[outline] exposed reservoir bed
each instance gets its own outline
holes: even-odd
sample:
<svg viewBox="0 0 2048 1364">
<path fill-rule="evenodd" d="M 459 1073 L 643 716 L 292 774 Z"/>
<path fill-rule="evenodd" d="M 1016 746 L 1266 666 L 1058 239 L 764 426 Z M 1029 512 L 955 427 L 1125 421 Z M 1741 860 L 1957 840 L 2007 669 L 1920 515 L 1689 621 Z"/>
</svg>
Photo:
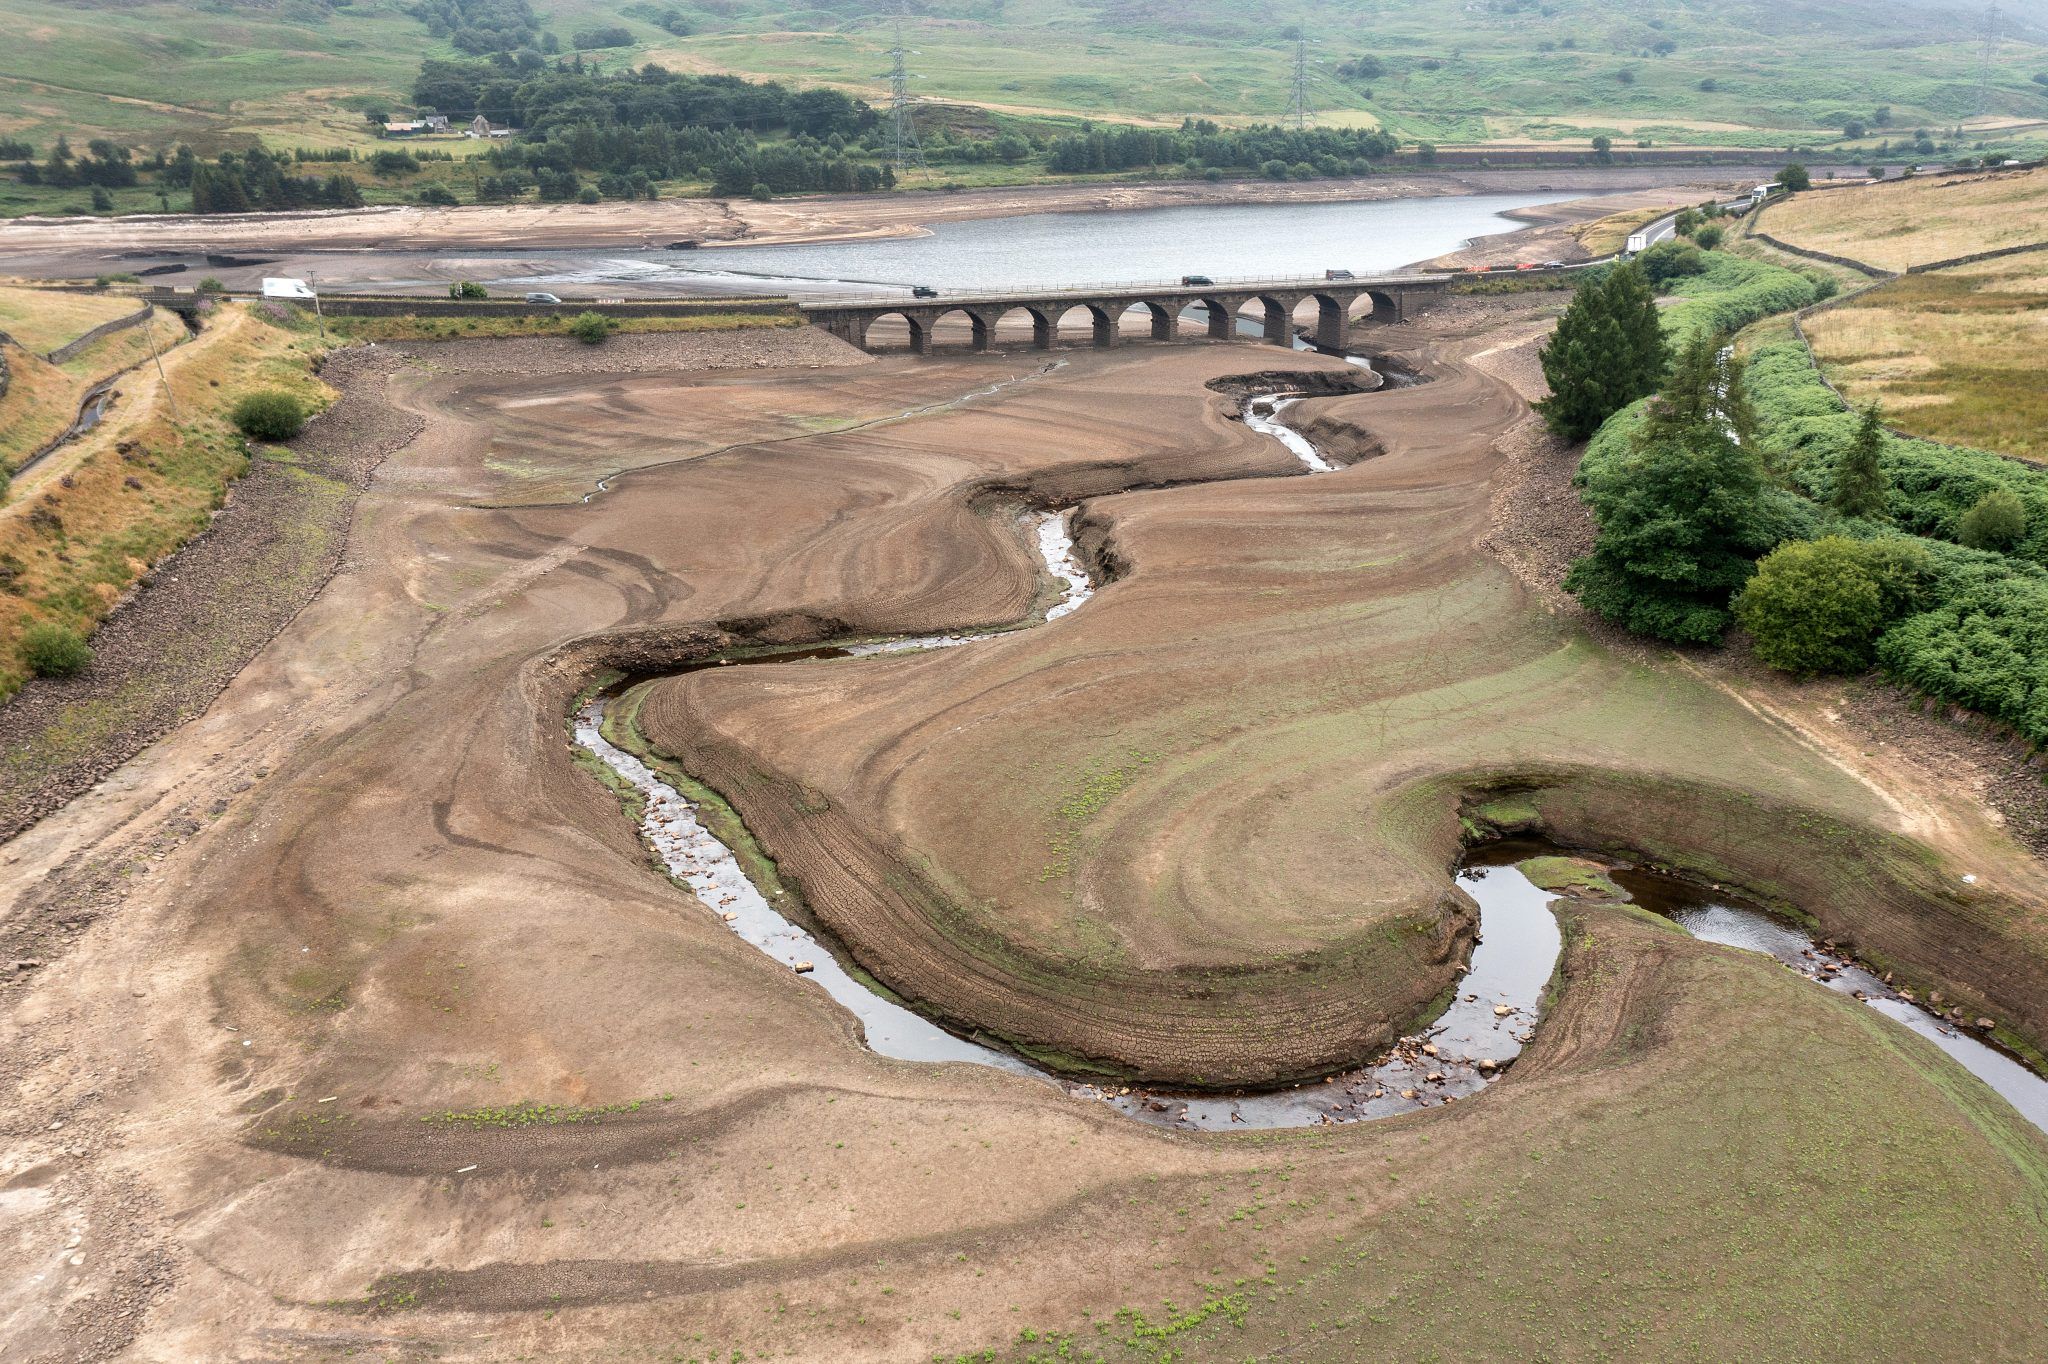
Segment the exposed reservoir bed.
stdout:
<svg viewBox="0 0 2048 1364">
<path fill-rule="evenodd" d="M 1479 938 L 1443 1012 L 1368 1065 L 1286 1088 L 1231 1095 L 1073 1081 L 1004 1049 L 948 1030 L 862 978 L 810 932 L 790 920 L 746 874 L 739 854 L 709 831 L 689 793 L 605 735 L 609 694 L 588 701 L 573 718 L 574 740 L 637 792 L 644 803 L 640 830 L 666 869 L 748 942 L 815 983 L 860 1020 L 869 1049 L 892 1058 L 925 1062 L 966 1061 L 1040 1079 L 1152 1125 L 1192 1130 L 1289 1127 L 1354 1122 L 1452 1103 L 1476 1093 L 1505 1070 L 1531 1039 L 1563 945 L 1551 906 L 1557 901 L 1515 863 L 1554 850 L 1518 844 L 1482 846 L 1455 875 L 1458 887 L 1480 907 Z M 1623 866 L 1608 873 L 1625 896 L 1705 941 L 1765 953 L 1831 988 L 1853 995 L 1930 1040 L 2048 1132 L 2048 1080 L 1927 1009 L 1874 974 L 1783 921 L 1677 879 Z M 1040 619 L 1051 622 L 1081 606 L 1096 589 L 1073 544 L 1070 509 L 1027 511 L 1020 526 L 1059 591 Z M 738 664 L 841 659 L 963 646 L 988 634 L 943 634 L 863 641 L 702 660 L 681 671 Z M 1277 387 L 1245 396 L 1241 411 L 1248 426 L 1281 441 L 1311 475 L 1336 471 L 1310 441 L 1278 418 L 1301 394 Z"/>
</svg>

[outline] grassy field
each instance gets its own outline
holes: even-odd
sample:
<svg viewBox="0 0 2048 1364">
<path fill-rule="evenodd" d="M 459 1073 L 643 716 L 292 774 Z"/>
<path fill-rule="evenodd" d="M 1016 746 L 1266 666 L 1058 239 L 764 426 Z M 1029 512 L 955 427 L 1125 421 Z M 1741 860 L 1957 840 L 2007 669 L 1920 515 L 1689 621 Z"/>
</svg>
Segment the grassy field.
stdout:
<svg viewBox="0 0 2048 1364">
<path fill-rule="evenodd" d="M 1889 425 L 1903 431 L 2037 461 L 2048 460 L 2048 383 L 2042 378 L 2041 359 L 2048 351 L 2048 250 L 1902 278 L 1867 291 L 1836 308 L 1815 314 L 1806 324 L 1807 335 L 1829 377 L 1853 403 L 1881 402 Z"/>
<path fill-rule="evenodd" d="M 1604 256 L 1620 251 L 1630 234 L 1643 225 L 1663 215 L 1668 210 L 1653 207 L 1615 214 L 1589 222 L 1572 230 L 1583 248 L 1593 256 Z"/>
<path fill-rule="evenodd" d="M 58 349 L 94 327 L 135 312 L 139 306 L 134 300 L 114 296 L 73 293 L 0 286 L 0 329 L 25 349 L 41 354 Z"/>
<path fill-rule="evenodd" d="M 2033 460 L 2048 458 L 2048 397 L 2041 382 L 2039 358 L 2048 342 L 2048 249 L 1893 279 L 1814 315 L 1806 323 L 1807 334 L 1828 377 L 1855 403 L 1882 402 L 1890 424 L 1902 431 Z M 2016 174 L 1930 177 L 1798 196 L 1767 209 L 1758 226 L 1778 239 L 1898 271 L 1937 260 L 2048 240 L 2048 169 Z"/>
<path fill-rule="evenodd" d="M 1983 251 L 2048 240 L 2048 168 L 2019 173 L 1935 176 L 1795 196 L 1765 209 L 1757 227 L 1788 243 L 1855 259 L 1892 271 Z"/>
<path fill-rule="evenodd" d="M 1602 134 L 1622 145 L 1751 147 L 1764 154 L 1795 145 L 1839 145 L 1850 159 L 1877 155 L 1881 141 L 1963 126 L 1962 144 L 2007 150 L 2048 143 L 2048 90 L 2030 78 L 2048 66 L 2041 28 L 2015 18 L 1994 62 L 1987 108 L 1978 109 L 1978 43 L 1938 10 L 1895 9 L 1876 16 L 1837 0 L 1733 11 L 1695 1 L 1645 17 L 1589 0 L 1559 0 L 1535 14 L 1509 4 L 1462 13 L 1454 26 L 1424 0 L 1388 0 L 1365 26 L 1334 0 L 1297 0 L 1269 8 L 1216 0 L 1195 11 L 1133 3 L 1106 8 L 1067 0 L 1015 0 L 994 10 L 979 0 L 936 0 L 905 23 L 916 95 L 1026 116 L 1174 124 L 1190 114 L 1234 123 L 1281 119 L 1289 106 L 1295 32 L 1312 40 L 1308 99 L 1320 124 L 1382 124 L 1405 138 L 1506 146 L 1580 143 Z M 83 7 L 46 0 L 17 0 L 0 15 L 0 132 L 45 147 L 60 133 L 153 147 L 186 141 L 205 151 L 258 138 L 276 147 L 374 146 L 363 110 L 402 104 L 420 57 L 458 55 L 404 11 L 402 0 L 360 0 L 345 7 L 145 4 Z M 675 68 L 828 84 L 882 99 L 896 24 L 868 13 L 788 10 L 757 0 L 675 7 L 690 31 L 680 37 L 654 23 L 650 6 L 614 0 L 569 0 L 539 8 L 566 52 L 580 27 L 623 26 L 635 43 L 584 54 L 608 66 L 655 61 Z M 85 197 L 0 186 L 0 212 L 49 211 Z M 1882 104 L 1891 120 L 1853 143 L 1842 138 L 1847 118 L 1872 120 Z M 147 190 L 116 193 L 122 212 L 158 206 Z"/>
<path fill-rule="evenodd" d="M 22 461 L 70 426 L 87 391 L 100 381 L 148 358 L 152 341 L 164 352 L 186 339 L 186 328 L 172 315 L 160 314 L 147 325 L 120 331 L 98 341 L 61 365 L 51 365 L 37 353 L 10 346 L 8 356 L 12 380 L 5 398 L 0 398 L 0 469 L 12 472 Z M 119 312 L 132 311 L 132 302 L 121 299 Z M 55 333 L 67 340 L 71 337 L 60 330 Z"/>
<path fill-rule="evenodd" d="M 0 698 L 14 693 L 26 677 L 14 648 L 23 630 L 37 621 L 55 621 L 88 633 L 150 566 L 200 531 L 248 460 L 244 442 L 225 416 L 235 400 L 255 387 L 288 387 L 318 405 L 325 391 L 309 370 L 315 343 L 305 333 L 271 324 L 238 305 L 219 311 L 198 338 L 167 353 L 163 362 L 179 404 L 174 423 L 153 375 L 78 442 L 61 478 L 39 479 L 34 488 L 20 488 L 0 512 L 0 567 L 6 579 L 0 595 Z M 139 328 L 103 343 L 142 334 Z"/>
</svg>

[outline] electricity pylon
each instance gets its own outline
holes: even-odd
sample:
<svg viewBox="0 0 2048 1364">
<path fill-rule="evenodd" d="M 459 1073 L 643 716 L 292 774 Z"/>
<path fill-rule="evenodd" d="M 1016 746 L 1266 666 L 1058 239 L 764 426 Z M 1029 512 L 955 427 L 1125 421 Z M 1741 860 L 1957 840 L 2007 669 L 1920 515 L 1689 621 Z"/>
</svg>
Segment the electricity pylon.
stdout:
<svg viewBox="0 0 2048 1364">
<path fill-rule="evenodd" d="M 928 170 L 915 130 L 906 59 L 910 54 L 904 45 L 900 15 L 896 22 L 894 44 L 888 53 L 892 61 L 890 73 L 891 160 L 900 172 L 913 164 L 921 171 Z"/>
<path fill-rule="evenodd" d="M 1288 115 L 1296 131 L 1303 131 L 1313 116 L 1313 112 L 1309 106 L 1308 60 L 1306 55 L 1307 43 L 1306 38 L 1297 38 L 1292 83 L 1292 90 Z"/>
</svg>

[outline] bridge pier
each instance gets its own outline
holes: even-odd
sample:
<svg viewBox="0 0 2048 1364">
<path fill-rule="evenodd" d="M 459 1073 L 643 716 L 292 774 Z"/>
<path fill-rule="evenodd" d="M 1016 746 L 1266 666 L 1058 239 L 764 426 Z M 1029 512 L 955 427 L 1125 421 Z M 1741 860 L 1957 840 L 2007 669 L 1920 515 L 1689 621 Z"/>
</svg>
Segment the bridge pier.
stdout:
<svg viewBox="0 0 2048 1364">
<path fill-rule="evenodd" d="M 1265 315 L 1263 334 L 1266 341 L 1275 345 L 1291 348 L 1294 340 L 1293 327 L 1293 309 L 1298 300 L 1276 296 L 1261 296 L 1260 301 L 1264 307 Z"/>
<path fill-rule="evenodd" d="M 1178 307 L 1147 302 L 1146 306 L 1150 312 L 1151 337 L 1154 341 L 1169 342 L 1177 340 L 1180 317 Z"/>
<path fill-rule="evenodd" d="M 1118 340 L 1119 317 L 1112 305 L 1088 304 L 1092 321 L 1092 345 L 1100 350 L 1114 347 Z"/>
<path fill-rule="evenodd" d="M 1216 340 L 1230 340 L 1234 334 L 1236 318 L 1235 307 L 1226 307 L 1223 301 L 1212 298 L 1202 300 L 1207 314 L 1207 337 Z"/>
<path fill-rule="evenodd" d="M 1318 317 L 1314 337 L 1316 346 L 1331 350 L 1342 350 L 1347 337 L 1348 327 L 1347 307 L 1345 303 L 1330 295 L 1317 295 Z"/>
</svg>

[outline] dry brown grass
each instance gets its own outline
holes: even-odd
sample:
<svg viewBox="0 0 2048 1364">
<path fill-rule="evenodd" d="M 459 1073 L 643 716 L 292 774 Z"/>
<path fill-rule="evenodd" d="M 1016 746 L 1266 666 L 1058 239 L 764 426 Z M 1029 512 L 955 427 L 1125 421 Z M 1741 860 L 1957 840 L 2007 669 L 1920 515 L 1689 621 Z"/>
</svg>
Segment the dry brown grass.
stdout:
<svg viewBox="0 0 2048 1364">
<path fill-rule="evenodd" d="M 70 426 L 86 393 L 99 381 L 148 359 L 151 341 L 164 352 L 186 340 L 186 330 L 174 315 L 160 314 L 146 326 L 121 331 L 99 341 L 63 365 L 56 366 L 25 350 L 10 347 L 8 359 L 13 378 L 6 397 L 0 399 L 0 469 L 11 471 Z"/>
<path fill-rule="evenodd" d="M 1826 373 L 1854 403 L 1882 402 L 1891 425 L 1909 432 L 2032 460 L 2048 460 L 2048 382 L 2042 374 L 2042 357 L 2048 354 L 2048 250 L 1922 275 L 1903 276 L 1811 318 L 1805 326 Z"/>
<path fill-rule="evenodd" d="M 153 374 L 95 430 L 81 437 L 62 471 L 38 469 L 33 487 L 23 487 L 0 513 L 0 698 L 14 693 L 26 676 L 15 655 L 20 634 L 31 624 L 51 619 L 88 633 L 148 568 L 204 528 L 230 483 L 248 464 L 243 441 L 225 415 L 235 400 L 255 387 L 287 387 L 319 406 L 329 395 L 309 370 L 315 345 L 309 338 L 230 307 L 209 324 L 209 332 L 164 357 L 182 421 L 172 423 Z"/>
<path fill-rule="evenodd" d="M 140 305 L 135 298 L 112 295 L 83 294 L 54 290 L 17 287 L 0 287 L 0 331 L 6 332 L 25 349 L 41 355 L 54 350 L 99 325 L 134 313 Z"/>
<path fill-rule="evenodd" d="M 1794 245 L 1831 252 L 1893 271 L 1992 249 L 2048 240 L 2048 168 L 2028 172 L 1929 176 L 1853 188 L 1799 194 L 1768 208 L 1759 227 Z"/>
<path fill-rule="evenodd" d="M 1612 254 L 1623 248 L 1628 236 L 1638 228 L 1670 211 L 1662 207 L 1650 207 L 1610 215 L 1572 229 L 1573 234 L 1585 250 L 1596 257 Z"/>
</svg>

